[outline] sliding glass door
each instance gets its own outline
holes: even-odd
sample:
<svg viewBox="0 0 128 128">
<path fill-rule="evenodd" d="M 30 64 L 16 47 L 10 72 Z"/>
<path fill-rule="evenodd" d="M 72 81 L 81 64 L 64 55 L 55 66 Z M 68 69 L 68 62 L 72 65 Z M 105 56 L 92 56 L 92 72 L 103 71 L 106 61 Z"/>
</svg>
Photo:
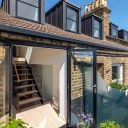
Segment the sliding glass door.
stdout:
<svg viewBox="0 0 128 128">
<path fill-rule="evenodd" d="M 96 54 L 95 50 L 80 49 L 76 49 L 74 50 L 70 50 L 69 55 L 69 62 L 68 66 L 69 72 L 69 88 L 68 92 L 69 96 L 69 109 L 68 113 L 69 117 L 68 123 L 72 126 L 73 126 L 80 122 L 81 118 L 87 118 L 91 119 L 93 127 L 95 125 L 96 117 Z"/>
</svg>

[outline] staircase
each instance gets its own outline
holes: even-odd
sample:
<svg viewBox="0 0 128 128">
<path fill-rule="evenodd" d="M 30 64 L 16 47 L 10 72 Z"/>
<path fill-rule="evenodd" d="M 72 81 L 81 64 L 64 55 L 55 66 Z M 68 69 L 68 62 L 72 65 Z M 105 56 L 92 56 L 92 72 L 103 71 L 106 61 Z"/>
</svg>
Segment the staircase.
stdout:
<svg viewBox="0 0 128 128">
<path fill-rule="evenodd" d="M 14 90 L 13 101 L 15 108 L 16 106 L 17 111 L 21 111 L 21 110 L 26 108 L 29 107 L 42 103 L 43 103 L 43 101 L 41 97 L 40 93 L 36 84 L 32 73 L 32 69 L 28 66 L 30 65 L 26 63 L 28 62 L 23 58 L 14 58 L 13 61 L 13 86 Z"/>
</svg>

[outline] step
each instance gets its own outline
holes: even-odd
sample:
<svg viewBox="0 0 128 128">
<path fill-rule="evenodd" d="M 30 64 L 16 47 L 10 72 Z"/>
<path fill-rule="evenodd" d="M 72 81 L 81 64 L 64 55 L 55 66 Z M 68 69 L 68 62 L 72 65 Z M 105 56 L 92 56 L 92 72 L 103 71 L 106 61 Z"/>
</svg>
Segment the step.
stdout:
<svg viewBox="0 0 128 128">
<path fill-rule="evenodd" d="M 38 90 L 31 90 L 33 91 L 28 91 L 20 93 L 19 92 L 19 96 L 24 96 L 28 95 L 39 92 Z"/>
<path fill-rule="evenodd" d="M 16 64 L 16 67 L 27 67 L 27 65 L 25 64 Z"/>
<path fill-rule="evenodd" d="M 19 57 L 13 57 L 13 61 L 20 62 L 25 62 L 25 58 Z"/>
<path fill-rule="evenodd" d="M 35 98 L 30 98 L 26 100 L 19 101 L 19 106 L 33 102 L 41 100 L 41 97 L 33 97 Z"/>
<path fill-rule="evenodd" d="M 20 80 L 20 82 L 27 81 L 33 81 L 35 79 L 24 79 Z M 19 81 L 17 80 L 15 80 L 14 83 Z"/>
<path fill-rule="evenodd" d="M 30 84 L 28 85 L 23 85 L 15 87 L 15 89 L 20 89 L 25 88 L 37 86 L 34 84 Z"/>
<path fill-rule="evenodd" d="M 31 69 L 17 69 L 17 71 L 24 71 L 29 70 Z"/>
<path fill-rule="evenodd" d="M 17 74 L 20 76 L 31 76 L 33 74 Z M 16 77 L 16 75 L 12 75 L 15 77 Z"/>
</svg>

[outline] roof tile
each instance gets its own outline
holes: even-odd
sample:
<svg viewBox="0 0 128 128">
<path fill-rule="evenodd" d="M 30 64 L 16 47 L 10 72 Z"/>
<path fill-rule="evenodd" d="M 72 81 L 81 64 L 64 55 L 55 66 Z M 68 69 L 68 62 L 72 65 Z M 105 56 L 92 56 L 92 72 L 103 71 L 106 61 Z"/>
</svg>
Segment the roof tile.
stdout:
<svg viewBox="0 0 128 128">
<path fill-rule="evenodd" d="M 14 17 L 8 14 L 4 11 L 1 8 L 0 11 L 0 25 L 3 25 L 15 27 L 24 29 L 34 31 L 48 34 L 55 35 L 68 38 L 72 39 L 76 39 L 76 40 L 88 42 L 97 44 L 101 44 L 107 46 L 111 46 L 119 48 L 125 48 L 125 49 L 128 47 L 118 44 L 119 43 L 110 42 L 112 41 L 101 40 L 94 38 L 91 37 L 83 34 L 77 34 L 62 30 L 62 29 L 55 27 L 47 23 L 43 24 L 45 25 L 29 21 Z"/>
</svg>

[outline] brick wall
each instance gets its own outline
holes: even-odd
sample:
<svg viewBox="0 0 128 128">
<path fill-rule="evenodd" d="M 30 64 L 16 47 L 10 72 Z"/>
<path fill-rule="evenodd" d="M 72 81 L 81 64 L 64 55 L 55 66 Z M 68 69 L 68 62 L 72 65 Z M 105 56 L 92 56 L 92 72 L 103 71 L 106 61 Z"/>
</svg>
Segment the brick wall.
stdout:
<svg viewBox="0 0 128 128">
<path fill-rule="evenodd" d="M 4 71 L 6 66 L 3 61 L 3 60 L 5 56 L 5 50 L 1 45 L 0 48 L 0 119 L 5 113 L 5 92 L 4 94 L 5 90 L 5 83 L 6 79 L 5 75 L 5 71 Z"/>
<path fill-rule="evenodd" d="M 123 83 L 124 83 L 128 84 L 128 57 L 111 57 L 99 56 L 102 57 L 102 65 L 104 65 L 100 68 L 98 68 L 98 69 L 100 73 L 103 77 L 105 81 L 109 84 L 112 80 L 112 64 L 123 64 Z M 99 63 L 98 65 L 100 65 Z"/>
</svg>

